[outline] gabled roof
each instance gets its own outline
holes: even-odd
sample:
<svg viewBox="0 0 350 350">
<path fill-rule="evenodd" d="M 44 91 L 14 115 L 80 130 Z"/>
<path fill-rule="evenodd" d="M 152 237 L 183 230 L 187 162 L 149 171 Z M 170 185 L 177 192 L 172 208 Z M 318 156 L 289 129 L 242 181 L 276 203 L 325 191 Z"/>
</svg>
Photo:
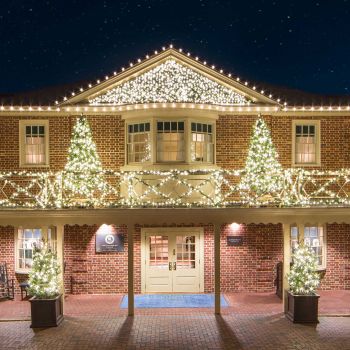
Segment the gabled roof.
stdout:
<svg viewBox="0 0 350 350">
<path fill-rule="evenodd" d="M 0 94 L 0 105 L 11 106 L 42 106 L 88 104 L 95 101 L 103 105 L 103 97 L 112 96 L 117 97 L 118 92 L 127 90 L 136 80 L 155 69 L 168 61 L 174 61 L 177 68 L 185 68 L 215 83 L 213 84 L 229 94 L 223 94 L 224 98 L 228 96 L 239 102 L 249 101 L 253 104 L 274 105 L 287 102 L 288 106 L 349 106 L 350 96 L 346 95 L 322 95 L 304 92 L 300 90 L 266 84 L 256 83 L 257 88 L 237 78 L 233 78 L 230 74 L 224 74 L 222 70 L 217 70 L 214 66 L 209 67 L 205 61 L 200 62 L 197 57 L 193 58 L 191 55 L 182 53 L 182 49 L 176 50 L 171 47 L 147 57 L 144 61 L 140 60 L 126 69 L 122 69 L 120 73 L 114 72 L 111 76 L 107 76 L 103 79 L 99 80 L 95 84 L 85 81 L 69 84 L 49 87 L 33 91 L 13 94 Z M 193 95 L 193 91 L 187 88 L 187 96 Z"/>
<path fill-rule="evenodd" d="M 214 70 L 215 66 L 210 68 L 205 64 L 172 48 L 167 49 L 133 65 L 110 78 L 108 77 L 103 81 L 83 92 L 76 94 L 61 103 L 65 105 L 79 104 L 106 105 L 119 105 L 167 102 L 182 103 L 180 102 L 219 105 L 245 105 L 251 103 L 257 104 L 278 105 L 278 102 L 258 92 L 254 88 L 250 88 L 220 71 Z"/>
</svg>

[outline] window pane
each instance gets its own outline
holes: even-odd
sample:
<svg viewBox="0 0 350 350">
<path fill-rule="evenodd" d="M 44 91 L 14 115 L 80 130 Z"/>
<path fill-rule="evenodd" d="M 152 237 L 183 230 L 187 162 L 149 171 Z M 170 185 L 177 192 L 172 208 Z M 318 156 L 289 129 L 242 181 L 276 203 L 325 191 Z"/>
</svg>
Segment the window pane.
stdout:
<svg viewBox="0 0 350 350">
<path fill-rule="evenodd" d="M 177 268 L 180 269 L 192 269 L 196 267 L 195 264 L 196 257 L 195 248 L 196 241 L 195 240 L 195 236 L 177 235 L 176 238 L 177 260 Z"/>
<path fill-rule="evenodd" d="M 324 254 L 323 228 L 322 226 L 321 226 L 311 226 L 307 227 L 304 227 L 304 243 L 305 245 L 310 247 L 314 252 L 316 254 L 319 266 L 322 267 L 324 258 L 323 254 Z"/>
<path fill-rule="evenodd" d="M 183 126 L 184 122 L 164 122 L 164 130 L 160 130 L 158 127 L 157 138 L 157 161 L 164 162 L 177 162 L 185 160 L 185 144 Z"/>
<path fill-rule="evenodd" d="M 150 130 L 150 123 L 141 123 L 129 125 L 128 130 L 127 158 L 129 163 L 148 162 L 151 158 Z"/>
<path fill-rule="evenodd" d="M 25 145 L 24 153 L 25 157 L 25 162 L 28 164 L 45 164 L 45 127 L 42 125 L 34 125 L 32 126 L 26 126 Z"/>
<path fill-rule="evenodd" d="M 316 141 L 316 136 L 315 132 L 316 130 L 315 125 L 296 125 L 295 156 L 295 163 L 316 163 L 316 152 L 317 148 Z"/>
<path fill-rule="evenodd" d="M 149 239 L 149 266 L 164 269 L 168 268 L 168 236 L 150 236 Z"/>
<path fill-rule="evenodd" d="M 208 162 L 213 163 L 213 147 L 211 131 L 212 129 L 210 124 L 192 123 L 191 128 L 192 132 L 191 143 L 191 160 L 195 162 Z"/>
</svg>

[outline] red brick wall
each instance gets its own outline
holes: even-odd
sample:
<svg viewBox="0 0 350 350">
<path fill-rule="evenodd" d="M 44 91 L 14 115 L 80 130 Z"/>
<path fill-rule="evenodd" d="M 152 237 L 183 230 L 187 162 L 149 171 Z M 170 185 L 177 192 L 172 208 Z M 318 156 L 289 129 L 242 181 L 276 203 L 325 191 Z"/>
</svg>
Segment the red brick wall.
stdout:
<svg viewBox="0 0 350 350">
<path fill-rule="evenodd" d="M 19 295 L 20 291 L 19 283 L 20 283 L 28 279 L 28 275 L 24 274 L 15 274 L 15 250 L 14 227 L 10 226 L 5 226 L 7 227 L 0 226 L 0 263 L 6 263 L 9 276 L 10 279 L 14 279 L 15 293 Z"/>
<path fill-rule="evenodd" d="M 228 225 L 223 227 L 221 237 L 221 287 L 224 292 L 233 291 L 271 292 L 275 290 L 274 282 L 276 275 L 276 264 L 283 259 L 283 234 L 281 225 L 263 225 L 249 224 L 233 229 Z M 71 293 L 71 276 L 78 282 L 87 281 L 83 284 L 74 284 L 73 293 L 93 293 L 98 294 L 127 292 L 127 239 L 125 226 L 117 229 L 124 234 L 124 252 L 112 253 L 95 253 L 95 236 L 98 226 L 76 226 L 65 226 L 64 235 L 65 281 L 65 289 L 67 293 Z M 328 224 L 327 229 L 327 268 L 322 277 L 321 290 L 344 289 L 350 289 L 350 225 L 344 224 Z M 15 278 L 16 293 L 19 294 L 19 283 L 28 277 L 24 275 L 15 274 L 14 255 L 14 227 L 0 227 L 0 262 L 7 262 L 11 278 Z M 212 292 L 214 288 L 214 232 L 212 226 L 204 226 L 205 264 L 204 278 L 205 282 L 205 292 Z M 136 225 L 134 232 L 134 268 L 135 292 L 140 294 L 141 288 L 141 225 Z M 236 235 L 243 236 L 243 245 L 238 247 L 227 246 L 227 235 Z"/>
<path fill-rule="evenodd" d="M 95 253 L 95 234 L 98 229 L 98 225 L 90 226 L 80 226 L 76 225 L 72 226 L 66 225 L 64 229 L 64 254 L 65 268 L 64 279 L 65 289 L 67 293 L 80 294 L 93 294 L 124 293 L 127 289 L 127 240 L 125 227 L 117 227 L 117 231 L 123 233 L 124 239 L 124 252 Z"/>
<path fill-rule="evenodd" d="M 274 282 L 276 277 L 276 263 L 283 260 L 283 235 L 282 224 L 274 225 L 250 224 L 248 225 L 240 225 L 236 227 L 228 225 L 224 226 L 221 235 L 221 285 L 222 291 L 240 291 L 263 292 L 270 292 L 275 290 Z M 243 236 L 243 242 L 242 246 L 227 246 L 227 235 L 239 236 Z"/>
<path fill-rule="evenodd" d="M 50 164 L 50 168 L 39 168 L 39 170 L 44 170 L 48 169 L 55 171 L 63 169 L 66 162 L 68 149 L 70 144 L 72 130 L 76 120 L 76 116 L 67 116 L 39 117 L 0 117 L 0 137 L 2 141 L 0 145 L 0 171 L 6 171 L 24 169 L 19 167 L 19 120 L 37 119 L 42 120 L 49 120 L 49 144 Z M 96 146 L 104 168 L 112 169 L 116 169 L 124 164 L 124 121 L 122 121 L 120 116 L 92 116 L 88 117 Z"/>
<path fill-rule="evenodd" d="M 348 141 L 350 134 L 350 117 L 336 116 L 328 117 L 302 117 L 280 116 L 268 116 L 264 117 L 270 128 L 273 140 L 279 154 L 282 165 L 287 168 L 291 167 L 292 147 L 292 121 L 296 119 L 312 119 L 321 121 L 321 164 L 323 169 L 335 169 L 350 167 L 350 145 Z M 54 171 L 62 169 L 66 161 L 67 153 L 70 142 L 72 128 L 76 120 L 76 116 L 56 116 L 46 117 L 38 115 L 37 117 L 0 117 L 0 136 L 3 141 L 0 145 L 0 170 L 19 170 L 19 119 L 49 119 L 50 139 L 50 169 Z M 244 166 L 253 125 L 258 116 L 247 116 L 221 115 L 217 122 L 216 147 L 217 165 L 227 168 L 240 168 Z M 103 166 L 110 169 L 117 169 L 125 163 L 125 150 L 124 137 L 125 129 L 124 122 L 120 116 L 89 116 L 88 118 Z"/>
<path fill-rule="evenodd" d="M 302 117 L 280 116 L 266 116 L 265 119 L 271 131 L 273 141 L 279 155 L 279 159 L 284 168 L 290 168 L 292 160 L 292 121 L 297 119 L 310 120 L 320 120 L 321 130 L 321 166 L 316 169 L 331 169 L 333 170 L 350 167 L 350 145 L 348 141 L 350 136 L 350 118 L 341 116 L 323 117 Z M 253 126 L 258 116 L 244 116 L 222 115 L 217 122 L 216 135 L 216 157 L 218 165 L 225 168 L 244 168 L 246 158 L 248 151 Z"/>
<path fill-rule="evenodd" d="M 258 291 L 262 292 L 274 290 L 275 270 L 276 263 L 282 260 L 283 248 L 283 237 L 281 225 L 242 225 L 239 231 L 232 233 L 229 226 L 224 226 L 221 238 L 221 285 L 223 291 Z M 123 253 L 111 253 L 105 254 L 95 253 L 95 233 L 99 227 L 96 226 L 65 226 L 65 244 L 64 253 L 66 265 L 65 272 L 65 286 L 66 292 L 71 293 L 71 275 L 78 281 L 86 281 L 87 283 L 73 285 L 73 293 L 127 293 L 127 239 L 124 227 L 122 231 L 125 239 L 125 249 Z M 204 226 L 205 248 L 205 259 L 204 286 L 205 292 L 212 292 L 214 288 L 214 238 L 212 226 Z M 134 232 L 134 280 L 136 293 L 141 293 L 141 231 L 142 225 L 136 225 Z M 228 247 L 226 237 L 229 233 L 244 236 L 242 247 Z"/>
<path fill-rule="evenodd" d="M 326 271 L 322 274 L 321 289 L 325 290 L 344 289 L 350 289 L 350 224 L 337 224 L 328 224 L 326 228 L 327 237 L 327 254 Z"/>
</svg>

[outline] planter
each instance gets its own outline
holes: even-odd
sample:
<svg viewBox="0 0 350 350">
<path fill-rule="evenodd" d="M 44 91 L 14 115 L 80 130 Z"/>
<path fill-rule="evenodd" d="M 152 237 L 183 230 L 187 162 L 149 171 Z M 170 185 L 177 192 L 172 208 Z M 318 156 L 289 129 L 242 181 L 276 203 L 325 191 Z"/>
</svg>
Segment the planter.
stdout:
<svg viewBox="0 0 350 350">
<path fill-rule="evenodd" d="M 295 323 L 318 323 L 318 303 L 319 295 L 315 294 L 313 295 L 295 295 L 288 291 L 287 294 L 286 317 L 290 320 Z"/>
<path fill-rule="evenodd" d="M 62 322 L 63 318 L 63 314 L 62 295 L 60 295 L 53 299 L 38 299 L 34 297 L 29 300 L 31 304 L 31 328 L 37 328 L 56 327 Z"/>
</svg>

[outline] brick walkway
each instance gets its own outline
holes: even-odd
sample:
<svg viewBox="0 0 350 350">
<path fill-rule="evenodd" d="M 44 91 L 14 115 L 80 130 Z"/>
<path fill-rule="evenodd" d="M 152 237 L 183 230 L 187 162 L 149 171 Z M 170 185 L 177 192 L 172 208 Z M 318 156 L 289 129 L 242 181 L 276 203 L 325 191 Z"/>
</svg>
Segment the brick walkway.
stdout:
<svg viewBox="0 0 350 350">
<path fill-rule="evenodd" d="M 87 316 L 102 316 L 106 317 L 127 316 L 127 310 L 118 308 L 123 295 L 68 295 L 65 301 L 65 315 L 74 317 Z M 243 315 L 247 314 L 262 315 L 277 315 L 282 313 L 282 302 L 272 293 L 227 293 L 225 296 L 231 307 L 222 308 L 222 315 Z M 320 315 L 350 315 L 350 291 L 324 291 L 319 294 L 321 294 L 319 311 Z M 17 300 L 15 301 L 6 301 L 0 302 L 0 320 L 30 320 L 30 302 Z M 185 309 L 182 308 L 178 309 L 135 309 L 136 315 L 186 315 L 190 314 L 203 315 L 212 315 L 213 310 L 207 308 Z"/>
<path fill-rule="evenodd" d="M 125 316 L 109 317 L 101 317 L 85 316 L 75 317 L 67 316 L 62 324 L 57 328 L 32 330 L 27 321 L 17 322 L 0 322 L 0 349 L 12 350 L 29 349 L 43 350 L 76 349 L 80 350 L 97 349 L 162 349 L 192 349 L 249 349 L 270 350 L 281 349 L 286 350 L 290 349 L 317 350 L 335 349 L 350 350 L 350 318 L 344 317 L 329 317 L 321 318 L 318 326 L 294 325 L 281 315 L 226 315 L 220 316 L 195 314 L 190 316 L 178 315 L 167 316 L 163 315 L 150 316 L 140 315 L 130 318 Z"/>
<path fill-rule="evenodd" d="M 30 322 L 22 320 L 29 319 L 29 303 L 25 301 L 7 301 L 0 304 L 0 340 L 0 349 L 48 349 L 52 350 L 61 349 L 71 350 L 106 349 L 202 349 L 281 349 L 285 350 L 292 349 L 314 350 L 319 349 L 350 349 L 350 317 L 320 317 L 320 324 L 316 326 L 296 325 L 286 320 L 282 312 L 281 302 L 274 294 L 240 293 L 225 294 L 231 306 L 223 309 L 222 316 L 215 316 L 212 309 L 137 309 L 135 318 L 127 318 L 127 310 L 118 308 L 122 295 L 76 295 L 67 297 L 65 305 L 65 319 L 60 327 L 43 330 L 33 330 L 29 328 Z M 350 313 L 350 291 L 322 292 L 320 311 L 334 314 L 346 310 Z M 7 319 L 23 321 L 3 321 Z"/>
</svg>

